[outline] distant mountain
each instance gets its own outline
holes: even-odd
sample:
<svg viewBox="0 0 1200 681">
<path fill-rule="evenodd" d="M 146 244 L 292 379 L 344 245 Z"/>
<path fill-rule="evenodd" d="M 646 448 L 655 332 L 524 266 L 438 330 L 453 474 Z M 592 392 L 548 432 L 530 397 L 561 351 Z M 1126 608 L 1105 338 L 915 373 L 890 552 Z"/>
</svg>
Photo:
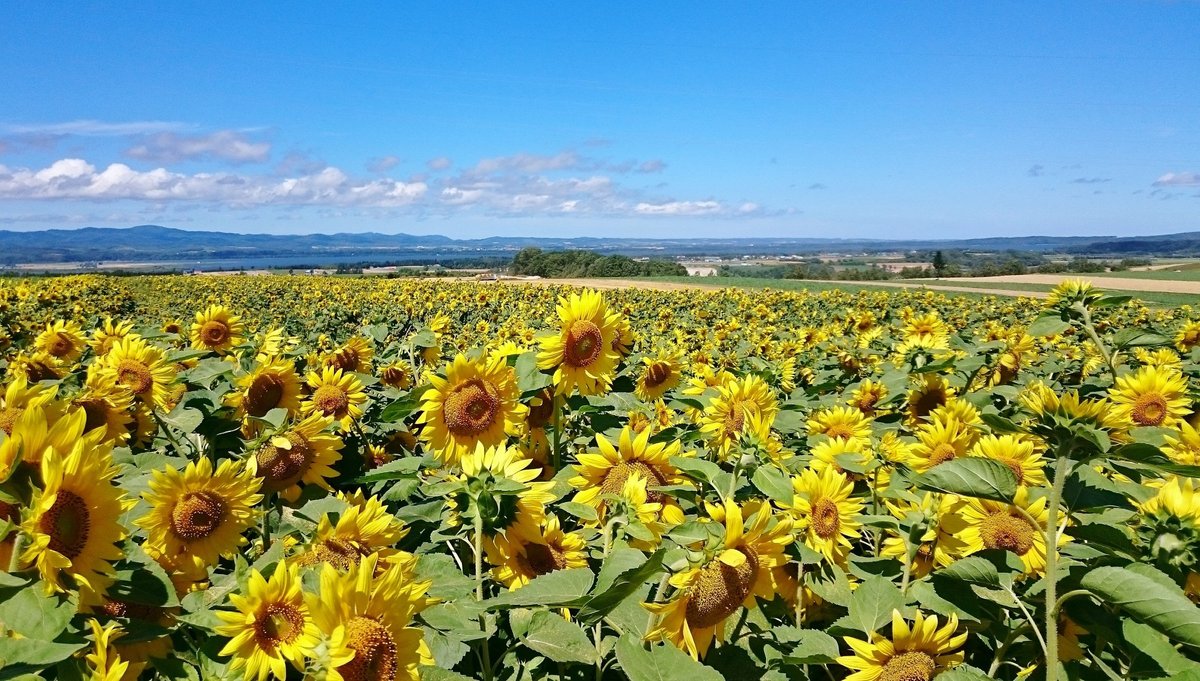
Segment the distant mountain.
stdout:
<svg viewBox="0 0 1200 681">
<path fill-rule="evenodd" d="M 153 225 L 142 225 L 126 228 L 104 228 L 56 229 L 26 232 L 0 231 L 0 265 L 43 263 L 151 262 L 164 263 L 200 263 L 223 260 L 288 258 L 314 265 L 390 259 L 397 261 L 450 260 L 487 257 L 508 257 L 521 248 L 534 246 L 549 250 L 582 249 L 631 255 L 775 255 L 823 252 L 866 253 L 939 249 L 995 252 L 1009 250 L 1088 255 L 1150 255 L 1169 256 L 1200 255 L 1200 231 L 1149 237 L 1121 237 L 1109 236 L 1067 237 L 1040 236 L 963 239 L 892 240 L 760 237 L 709 239 L 641 239 L 621 238 L 493 237 L 478 239 L 455 239 L 440 235 L 352 233 L 293 235 L 243 234 L 213 231 L 188 231 Z"/>
</svg>

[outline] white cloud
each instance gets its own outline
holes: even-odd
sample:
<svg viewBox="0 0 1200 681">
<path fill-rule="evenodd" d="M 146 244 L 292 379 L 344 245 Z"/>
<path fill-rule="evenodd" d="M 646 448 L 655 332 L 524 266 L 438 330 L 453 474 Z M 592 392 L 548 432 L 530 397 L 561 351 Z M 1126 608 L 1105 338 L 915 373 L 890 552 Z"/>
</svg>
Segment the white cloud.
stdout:
<svg viewBox="0 0 1200 681">
<path fill-rule="evenodd" d="M 142 135 L 184 130 L 193 127 L 183 123 L 160 121 L 135 121 L 115 123 L 86 119 L 56 123 L 0 125 L 0 133 L 20 135 L 43 135 L 64 136 L 69 135 L 95 137 Z"/>
<path fill-rule="evenodd" d="M 1152 185 L 1158 187 L 1167 186 L 1200 186 L 1200 173 L 1192 172 L 1187 172 L 1173 173 L 1169 172 L 1159 177 Z"/>
<path fill-rule="evenodd" d="M 450 168 L 453 164 L 452 159 L 443 156 L 441 157 L 437 157 L 429 160 L 426 165 L 431 170 L 438 171 Z"/>
<path fill-rule="evenodd" d="M 373 159 L 368 163 L 367 168 L 370 172 L 377 173 L 384 173 L 396 167 L 402 160 L 400 157 L 393 155 L 378 157 Z"/>
<path fill-rule="evenodd" d="M 221 160 L 237 163 L 262 162 L 268 159 L 271 149 L 270 142 L 251 140 L 242 133 L 231 130 L 222 130 L 201 135 L 183 135 L 172 132 L 162 132 L 147 136 L 140 143 L 126 150 L 125 154 L 135 159 L 164 163 L 175 163 L 187 160 Z"/>
<path fill-rule="evenodd" d="M 328 168 L 312 174 L 282 179 L 266 176 L 252 176 L 223 173 L 182 174 L 159 168 L 141 172 L 121 163 L 111 164 L 102 171 L 80 159 L 62 159 L 41 170 L 13 169 L 0 165 L 0 198 L 21 199 L 178 201 L 221 204 L 238 207 L 270 205 L 334 205 L 401 206 L 413 204 L 425 195 L 428 188 L 424 183 L 382 179 L 357 182 L 338 169 Z"/>
<path fill-rule="evenodd" d="M 673 201 L 658 203 L 640 202 L 635 207 L 635 212 L 645 215 L 709 215 L 720 213 L 723 209 L 723 205 L 719 201 L 709 200 L 705 201 Z"/>
</svg>

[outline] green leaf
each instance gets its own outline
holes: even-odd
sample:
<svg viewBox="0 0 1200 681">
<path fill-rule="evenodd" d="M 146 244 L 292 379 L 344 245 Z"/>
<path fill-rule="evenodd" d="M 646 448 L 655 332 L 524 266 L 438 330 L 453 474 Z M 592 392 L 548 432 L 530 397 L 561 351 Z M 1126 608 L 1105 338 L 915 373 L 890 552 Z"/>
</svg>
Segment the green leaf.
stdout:
<svg viewBox="0 0 1200 681">
<path fill-rule="evenodd" d="M 522 393 L 540 390 L 550 384 L 552 377 L 541 372 L 537 365 L 536 352 L 530 351 L 518 356 L 515 363 L 514 370 L 516 374 L 518 386 Z"/>
<path fill-rule="evenodd" d="M 852 597 L 846 619 L 849 624 L 869 637 L 891 619 L 893 610 L 903 609 L 905 605 L 905 598 L 899 589 L 891 580 L 880 577 L 872 577 L 863 581 Z"/>
<path fill-rule="evenodd" d="M 1098 567 L 1086 574 L 1081 581 L 1081 586 L 1095 594 L 1103 601 L 1120 608 L 1137 620 L 1154 628 L 1172 639 L 1200 649 L 1200 609 L 1190 601 L 1178 587 L 1169 587 L 1150 577 L 1124 568 L 1114 567 Z"/>
<path fill-rule="evenodd" d="M 48 641 L 53 640 L 66 629 L 78 607 L 70 601 L 56 596 L 47 596 L 39 584 L 16 590 L 15 593 L 0 592 L 0 629 L 8 629 L 16 632 L 27 638 Z"/>
<path fill-rule="evenodd" d="M 1126 648 L 1130 656 L 1130 672 L 1133 677 L 1154 677 L 1182 672 L 1197 666 L 1184 656 L 1160 633 L 1148 626 L 1131 620 L 1123 620 L 1122 625 L 1122 633 L 1127 644 Z"/>
<path fill-rule="evenodd" d="M 595 646 L 580 626 L 564 619 L 561 614 L 546 610 L 540 610 L 532 616 L 528 630 L 521 640 L 526 646 L 556 662 L 595 664 L 597 652 Z"/>
<path fill-rule="evenodd" d="M 487 602 L 488 609 L 493 610 L 505 607 L 520 606 L 555 606 L 573 603 L 586 596 L 594 581 L 594 575 L 589 568 L 574 568 L 554 571 L 537 577 L 524 586 L 514 591 L 505 592 Z"/>
<path fill-rule="evenodd" d="M 686 457 L 674 456 L 670 458 L 670 463 L 680 470 L 698 480 L 710 483 L 719 478 L 723 473 L 722 469 L 715 463 L 702 459 L 691 457 Z"/>
<path fill-rule="evenodd" d="M 938 572 L 939 577 L 958 580 L 991 588 L 998 588 L 1012 583 L 1016 575 L 1023 571 L 1023 564 L 1013 553 L 1005 551 L 987 551 L 982 554 L 970 556 L 960 559 Z"/>
<path fill-rule="evenodd" d="M 949 493 L 998 501 L 1011 502 L 1016 493 L 1017 485 L 1016 477 L 1010 468 L 1001 462 L 981 457 L 965 457 L 944 462 L 933 467 L 923 474 L 915 477 L 913 482 L 918 488 L 930 491 Z"/>
<path fill-rule="evenodd" d="M 400 421 L 417 410 L 420 404 L 421 396 L 426 391 L 426 386 L 418 386 L 410 391 L 405 395 L 390 403 L 381 413 L 379 418 L 381 422 L 392 423 Z"/>
<path fill-rule="evenodd" d="M 594 593 L 583 605 L 578 614 L 578 619 L 585 624 L 594 622 L 603 617 L 654 575 L 661 571 L 665 549 L 659 549 L 647 559 L 640 551 L 632 549 L 619 549 L 609 555 L 601 569 Z"/>
<path fill-rule="evenodd" d="M 174 410 L 169 414 L 163 417 L 165 423 L 183 433 L 188 434 L 193 433 L 200 425 L 204 419 L 204 414 L 199 410 L 188 407 L 183 407 L 182 405 Z"/>
<path fill-rule="evenodd" d="M 1200 466 L 1177 464 L 1165 455 L 1158 447 L 1142 442 L 1135 442 L 1122 446 L 1111 453 L 1114 458 L 1137 463 L 1153 470 L 1169 472 L 1186 477 L 1200 478 Z"/>
<path fill-rule="evenodd" d="M 418 579 L 433 581 L 429 591 L 429 596 L 444 600 L 455 600 L 471 594 L 474 588 L 474 581 L 462 573 L 451 556 L 442 554 L 422 554 L 418 556 L 415 572 Z"/>
<path fill-rule="evenodd" d="M 1061 333 L 1070 327 L 1070 323 L 1060 317 L 1058 313 L 1045 313 L 1030 324 L 1026 331 L 1030 336 L 1041 337 L 1055 335 Z"/>
<path fill-rule="evenodd" d="M 645 651 L 638 638 L 627 634 L 621 637 L 615 648 L 617 660 L 630 681 L 722 681 L 722 677 L 717 671 L 694 660 L 687 654 L 670 645 L 656 645 Z"/>
<path fill-rule="evenodd" d="M 798 665 L 817 664 L 827 664 L 832 662 L 840 655 L 838 643 L 833 637 L 821 631 L 806 629 L 797 629 L 784 636 L 779 636 L 780 640 L 784 640 L 795 643 L 790 652 L 783 657 L 783 663 L 788 664 Z"/>
<path fill-rule="evenodd" d="M 391 461 L 362 475 L 352 481 L 357 484 L 362 484 L 400 479 L 414 475 L 427 460 L 421 457 L 406 457 Z"/>
<path fill-rule="evenodd" d="M 429 666 L 420 667 L 420 678 L 424 681 L 472 681 L 471 677 L 466 676 L 453 671 L 439 667 Z"/>
<path fill-rule="evenodd" d="M 17 639 L 0 637 L 0 671 L 10 666 L 27 665 L 46 668 L 66 659 L 85 646 L 87 642 L 71 643 L 63 643 L 32 639 Z"/>
<path fill-rule="evenodd" d="M 752 484 L 758 489 L 776 502 L 790 506 L 793 502 L 794 494 L 791 479 L 776 467 L 768 465 L 758 467 L 752 477 Z"/>
<path fill-rule="evenodd" d="M 951 669 L 943 672 L 937 676 L 938 681 L 994 681 L 992 677 L 977 669 L 964 665 Z"/>
</svg>

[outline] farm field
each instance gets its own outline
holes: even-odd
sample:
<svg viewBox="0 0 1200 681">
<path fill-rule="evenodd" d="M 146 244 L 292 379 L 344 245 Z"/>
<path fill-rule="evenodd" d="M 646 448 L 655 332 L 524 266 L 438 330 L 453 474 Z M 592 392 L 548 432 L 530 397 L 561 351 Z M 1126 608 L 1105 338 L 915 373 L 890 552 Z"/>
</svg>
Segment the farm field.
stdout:
<svg viewBox="0 0 1200 681">
<path fill-rule="evenodd" d="M 1074 280 L 1044 291 L 1042 300 L 821 282 L 662 279 L 524 283 L 284 276 L 82 276 L 0 281 L 0 433 L 0 678 L 97 678 L 244 679 L 834 679 L 900 681 L 1069 678 L 1192 679 L 1200 649 L 1200 500 L 1193 481 L 1200 473 L 1200 313 L 1190 308 L 1152 307 Z"/>
</svg>

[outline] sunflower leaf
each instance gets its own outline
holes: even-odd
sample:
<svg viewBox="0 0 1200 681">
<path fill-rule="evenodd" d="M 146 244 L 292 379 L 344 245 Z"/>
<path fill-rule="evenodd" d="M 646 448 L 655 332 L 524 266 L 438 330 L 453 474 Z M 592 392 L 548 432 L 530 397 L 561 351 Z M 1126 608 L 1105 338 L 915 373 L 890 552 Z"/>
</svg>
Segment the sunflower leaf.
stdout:
<svg viewBox="0 0 1200 681">
<path fill-rule="evenodd" d="M 636 591 L 654 575 L 661 571 L 665 549 L 660 549 L 647 558 L 639 551 L 632 549 L 619 549 L 608 556 L 602 567 L 594 593 L 583 605 L 578 614 L 578 620 L 585 624 L 590 624 L 605 616 L 628 596 Z"/>
<path fill-rule="evenodd" d="M 557 606 L 575 603 L 586 595 L 592 586 L 594 579 L 593 573 L 587 568 L 571 568 L 573 569 L 558 570 L 536 577 L 523 587 L 514 591 L 505 592 L 487 602 L 487 610 L 494 610 L 505 607 L 520 606 Z"/>
<path fill-rule="evenodd" d="M 896 585 L 891 580 L 881 577 L 871 577 L 863 581 L 852 597 L 847 616 L 842 620 L 851 627 L 869 636 L 891 620 L 893 610 L 903 609 L 906 601 L 904 596 Z"/>
<path fill-rule="evenodd" d="M 917 487 L 929 491 L 949 493 L 998 501 L 1011 502 L 1017 491 L 1017 480 L 1011 469 L 1000 461 L 979 457 L 968 457 L 946 461 L 931 468 L 923 474 L 915 477 L 913 481 Z"/>
<path fill-rule="evenodd" d="M 765 465 L 759 467 L 754 473 L 751 479 L 755 487 L 776 502 L 790 506 L 793 501 L 794 492 L 791 481 L 784 473 L 774 466 Z"/>
<path fill-rule="evenodd" d="M 561 614 L 547 610 L 540 610 L 533 615 L 527 631 L 520 639 L 529 648 L 557 662 L 570 662 L 586 664 L 595 664 L 597 659 L 597 649 L 580 626 L 564 619 Z"/>
<path fill-rule="evenodd" d="M 1097 567 L 1081 579 L 1081 586 L 1090 591 L 1102 600 L 1122 609 L 1135 619 L 1152 627 L 1174 640 L 1200 649 L 1200 608 L 1193 604 L 1177 586 L 1168 586 L 1149 576 L 1125 568 L 1115 567 Z"/>
<path fill-rule="evenodd" d="M 717 671 L 694 660 L 687 654 L 672 646 L 666 645 L 654 645 L 648 650 L 643 649 L 640 641 L 637 637 L 627 634 L 616 643 L 616 659 L 630 681 L 719 681 L 723 678 Z"/>
</svg>

